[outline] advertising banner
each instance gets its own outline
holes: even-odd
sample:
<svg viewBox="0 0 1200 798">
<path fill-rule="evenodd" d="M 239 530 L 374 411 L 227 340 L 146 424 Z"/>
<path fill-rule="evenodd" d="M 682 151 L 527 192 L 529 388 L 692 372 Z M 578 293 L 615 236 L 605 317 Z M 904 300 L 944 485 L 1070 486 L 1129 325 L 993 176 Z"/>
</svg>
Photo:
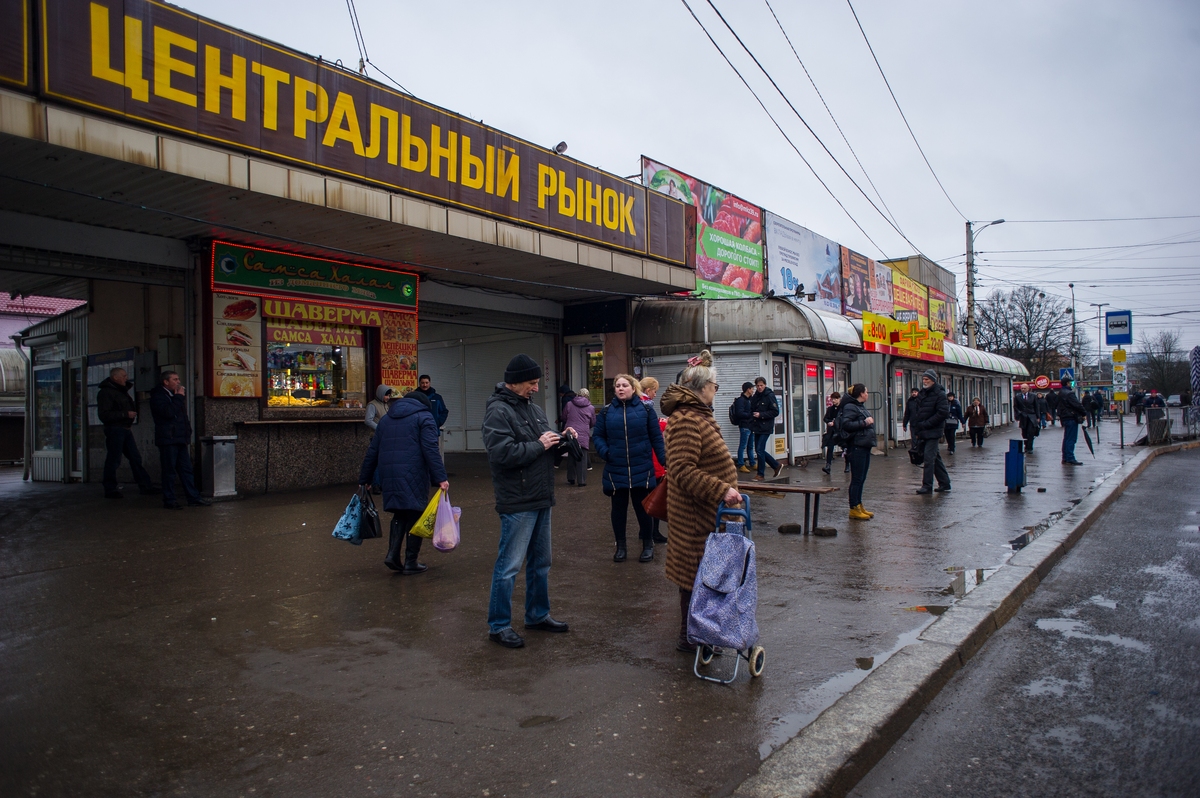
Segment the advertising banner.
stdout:
<svg viewBox="0 0 1200 798">
<path fill-rule="evenodd" d="M 871 261 L 862 255 L 843 246 L 840 249 L 841 270 L 843 289 L 843 314 L 850 317 L 860 318 L 863 312 L 871 309 L 870 285 L 871 281 Z"/>
<path fill-rule="evenodd" d="M 904 323 L 866 311 L 863 315 L 863 343 L 864 351 L 888 354 L 906 358 L 934 362 L 944 362 L 944 339 L 941 333 L 932 332 L 915 322 Z"/>
<path fill-rule="evenodd" d="M 402 394 L 416 389 L 418 373 L 417 328 L 417 317 L 411 314 L 401 313 L 384 313 L 380 329 L 381 347 L 381 382 L 392 387 Z"/>
<path fill-rule="evenodd" d="M 275 343 L 286 343 L 309 344 L 323 346 L 332 346 L 363 347 L 365 338 L 362 328 L 348 325 L 335 325 L 275 318 L 266 318 L 266 340 Z"/>
<path fill-rule="evenodd" d="M 108 113 L 152 127 L 268 155 L 501 218 L 638 253 L 648 253 L 646 191 L 641 186 L 419 100 L 330 63 L 219 24 L 173 5 L 147 0 L 39 0 L 41 92 L 44 96 Z M 668 234 L 657 239 L 679 249 L 668 259 L 684 263 L 683 237 Z M 659 214 L 657 218 L 681 221 L 679 214 Z"/>
<path fill-rule="evenodd" d="M 942 292 L 930 287 L 928 291 L 928 304 L 929 330 L 942 333 L 944 336 L 948 336 L 951 330 L 950 308 L 951 304 L 950 298 Z"/>
<path fill-rule="evenodd" d="M 815 307 L 837 313 L 842 311 L 840 252 L 839 245 L 775 214 L 765 211 L 767 264 L 769 269 L 768 286 L 778 296 L 796 295 L 802 285 L 805 294 L 816 294 Z"/>
<path fill-rule="evenodd" d="M 954 342 L 958 342 L 957 333 L 957 312 L 958 308 L 956 298 L 950 297 L 947 302 L 949 314 L 949 329 L 945 339 Z"/>
<path fill-rule="evenodd" d="M 894 312 L 892 278 L 892 269 L 889 265 L 871 261 L 871 312 L 881 315 L 889 316 Z"/>
<path fill-rule="evenodd" d="M 915 319 L 921 327 L 928 329 L 929 323 L 928 296 L 927 287 L 915 281 L 899 270 L 893 268 L 892 273 L 893 301 L 893 315 L 898 320 L 910 321 Z"/>
<path fill-rule="evenodd" d="M 417 276 L 412 274 L 372 267 L 313 258 L 269 250 L 248 248 L 222 242 L 214 242 L 212 252 L 212 289 L 256 294 L 324 300 L 329 304 L 356 305 L 417 312 Z M 336 321 L 341 323 L 352 319 L 307 318 L 306 321 Z"/>
<path fill-rule="evenodd" d="M 642 167 L 644 185 L 650 190 L 665 194 L 695 206 L 697 210 L 696 259 L 697 295 L 706 298 L 740 298 L 761 296 L 763 292 L 763 230 L 761 209 L 727 192 L 643 156 Z"/>
<path fill-rule="evenodd" d="M 213 377 L 210 383 L 212 396 L 253 398 L 262 396 L 262 317 L 260 311 L 261 299 L 242 295 L 215 293 L 213 297 L 212 348 Z"/>
</svg>

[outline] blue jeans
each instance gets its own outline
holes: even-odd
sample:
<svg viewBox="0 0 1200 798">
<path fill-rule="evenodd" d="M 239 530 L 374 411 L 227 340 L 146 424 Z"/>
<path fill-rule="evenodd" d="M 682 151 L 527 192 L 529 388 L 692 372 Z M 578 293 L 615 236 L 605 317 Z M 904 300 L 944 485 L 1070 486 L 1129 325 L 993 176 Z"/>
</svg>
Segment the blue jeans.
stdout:
<svg viewBox="0 0 1200 798">
<path fill-rule="evenodd" d="M 862 503 L 862 494 L 871 460 L 871 451 L 869 447 L 851 446 L 848 452 L 850 466 L 852 475 L 849 490 L 849 500 L 851 509 Z"/>
<path fill-rule="evenodd" d="M 161 465 L 162 493 L 164 504 L 170 504 L 177 501 L 174 488 L 174 475 L 178 473 L 187 502 L 195 502 L 201 498 L 194 484 L 192 464 L 187 445 L 159 445 Z"/>
<path fill-rule="evenodd" d="M 755 449 L 758 458 L 757 469 L 758 476 L 764 476 L 766 466 L 770 465 L 772 469 L 776 469 L 780 466 L 773 456 L 767 453 L 766 448 L 768 441 L 773 438 L 773 433 L 755 433 Z"/>
<path fill-rule="evenodd" d="M 549 616 L 548 574 L 552 561 L 551 540 L 551 507 L 543 509 L 501 515 L 501 533 L 498 554 L 493 574 L 488 615 L 489 632 L 496 633 L 512 626 L 512 596 L 516 577 L 524 560 L 526 568 L 525 625 L 540 623 Z"/>
<path fill-rule="evenodd" d="M 743 465 L 743 452 L 745 455 L 745 463 L 752 468 L 755 466 L 754 443 L 754 435 L 747 427 L 740 427 L 740 440 L 736 458 L 736 463 L 739 468 Z"/>
<path fill-rule="evenodd" d="M 1066 462 L 1072 462 L 1076 460 L 1075 447 L 1078 437 L 1079 421 L 1072 418 L 1061 418 L 1064 430 L 1062 449 L 1062 460 Z"/>
</svg>

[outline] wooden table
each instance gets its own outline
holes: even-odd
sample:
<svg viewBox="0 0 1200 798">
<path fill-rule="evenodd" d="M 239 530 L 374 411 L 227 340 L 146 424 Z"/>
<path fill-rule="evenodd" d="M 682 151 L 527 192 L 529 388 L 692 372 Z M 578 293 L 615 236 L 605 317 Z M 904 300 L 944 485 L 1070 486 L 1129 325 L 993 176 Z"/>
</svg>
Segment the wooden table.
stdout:
<svg viewBox="0 0 1200 798">
<path fill-rule="evenodd" d="M 776 493 L 787 494 L 803 494 L 805 498 L 805 504 L 803 534 L 808 534 L 818 526 L 820 496 L 841 490 L 838 486 L 829 486 L 809 487 L 786 484 L 775 484 L 764 482 L 738 483 L 738 490 L 744 492 Z M 811 505 L 811 526 L 810 523 L 810 503 Z"/>
</svg>

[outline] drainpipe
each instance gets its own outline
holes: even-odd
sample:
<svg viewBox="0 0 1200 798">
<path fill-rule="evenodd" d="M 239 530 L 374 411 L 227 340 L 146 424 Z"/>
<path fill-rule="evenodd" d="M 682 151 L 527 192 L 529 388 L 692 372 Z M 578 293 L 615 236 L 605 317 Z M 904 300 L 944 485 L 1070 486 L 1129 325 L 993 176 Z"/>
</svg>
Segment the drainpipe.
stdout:
<svg viewBox="0 0 1200 798">
<path fill-rule="evenodd" d="M 32 441 L 32 424 L 33 402 L 32 390 L 33 386 L 31 360 L 22 347 L 22 336 L 18 335 L 9 336 L 14 342 L 16 349 L 20 354 L 25 363 L 26 379 L 26 413 L 23 426 L 23 481 L 29 481 L 31 473 Z"/>
</svg>

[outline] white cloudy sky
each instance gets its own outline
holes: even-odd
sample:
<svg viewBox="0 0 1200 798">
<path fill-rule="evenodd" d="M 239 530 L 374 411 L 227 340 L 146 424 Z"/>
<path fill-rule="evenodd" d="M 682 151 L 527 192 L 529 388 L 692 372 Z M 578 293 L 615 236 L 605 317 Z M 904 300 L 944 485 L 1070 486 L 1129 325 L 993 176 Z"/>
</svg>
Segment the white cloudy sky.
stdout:
<svg viewBox="0 0 1200 798">
<path fill-rule="evenodd" d="M 1080 323 L 1089 318 L 1094 342 L 1095 302 L 1134 311 L 1136 331 L 1181 330 L 1186 347 L 1200 344 L 1200 312 L 1151 317 L 1155 314 L 1200 310 L 1200 149 L 1200 5 L 1190 0 L 1008 0 L 1001 2 L 854 0 L 854 7 L 914 132 L 953 203 L 971 220 L 1011 220 L 979 235 L 980 296 L 1024 282 L 1068 298 L 1073 280 Z M 964 220 L 940 190 L 900 119 L 845 0 L 769 0 L 779 19 L 874 186 L 911 246 L 868 203 L 769 85 L 705 0 L 687 1 L 851 216 L 830 197 L 710 43 L 681 0 L 431 2 L 355 0 L 371 60 L 417 96 L 537 143 L 569 142 L 569 155 L 620 175 L 635 175 L 643 153 L 696 175 L 873 258 L 908 256 L 914 247 L 958 273 L 960 299 L 964 297 Z M 204 15 L 310 53 L 356 65 L 358 57 L 345 0 L 183 0 L 183 5 Z M 798 110 L 865 192 L 875 197 L 763 0 L 712 0 Z M 1032 223 L 1041 220 L 1169 216 L 1192 218 L 1092 223 Z"/>
</svg>

